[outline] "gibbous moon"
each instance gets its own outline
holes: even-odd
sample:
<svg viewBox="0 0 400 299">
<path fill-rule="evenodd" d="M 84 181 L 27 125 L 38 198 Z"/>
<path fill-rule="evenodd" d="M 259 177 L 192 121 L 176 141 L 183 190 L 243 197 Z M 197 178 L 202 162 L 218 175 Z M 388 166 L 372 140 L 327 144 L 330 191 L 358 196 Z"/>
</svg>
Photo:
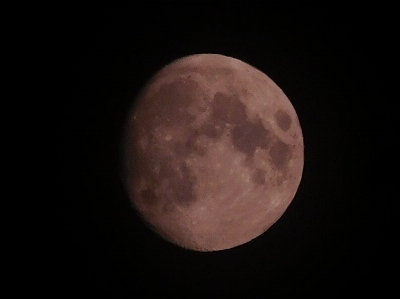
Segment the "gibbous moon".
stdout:
<svg viewBox="0 0 400 299">
<path fill-rule="evenodd" d="M 149 226 L 166 240 L 185 248 L 198 251 L 214 251 L 232 248 L 250 241 L 268 230 L 283 214 L 293 199 L 299 186 L 303 170 L 304 156 L 303 137 L 298 117 L 292 104 L 280 88 L 265 74 L 248 64 L 237 59 L 217 54 L 198 54 L 176 60 L 159 71 L 142 90 L 127 120 L 123 143 L 123 156 L 124 178 L 129 197 L 134 207 Z"/>
</svg>

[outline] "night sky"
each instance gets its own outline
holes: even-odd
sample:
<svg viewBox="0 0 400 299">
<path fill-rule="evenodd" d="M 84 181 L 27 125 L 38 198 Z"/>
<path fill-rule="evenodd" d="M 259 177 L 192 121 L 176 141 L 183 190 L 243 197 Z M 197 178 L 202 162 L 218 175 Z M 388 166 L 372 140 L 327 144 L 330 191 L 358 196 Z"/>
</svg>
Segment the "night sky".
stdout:
<svg viewBox="0 0 400 299">
<path fill-rule="evenodd" d="M 52 103 L 56 150 L 52 178 L 58 189 L 55 201 L 59 203 L 55 253 L 62 289 L 74 292 L 85 290 L 94 295 L 107 294 L 108 299 L 124 295 L 134 298 L 195 298 L 273 298 L 281 296 L 297 297 L 309 294 L 344 294 L 348 288 L 358 292 L 370 288 L 378 267 L 383 264 L 382 253 L 391 246 L 383 240 L 385 228 L 394 213 L 386 201 L 384 187 L 379 196 L 372 196 L 374 185 L 370 183 L 376 173 L 370 170 L 376 156 L 372 149 L 372 140 L 377 140 L 372 128 L 373 114 L 380 111 L 377 103 L 386 99 L 376 88 L 380 74 L 376 69 L 386 55 L 374 50 L 385 42 L 374 20 L 373 16 L 385 14 L 384 9 L 377 10 L 373 5 L 363 4 L 365 11 L 336 4 L 322 5 L 281 3 L 203 4 L 155 3 L 144 5 L 86 2 L 34 5 L 35 17 L 30 24 L 40 65 L 54 93 L 44 95 L 53 99 Z M 119 146 L 123 126 L 128 110 L 141 88 L 156 71 L 177 58 L 195 53 L 216 53 L 234 57 L 252 65 L 264 72 L 284 91 L 297 111 L 304 135 L 305 161 L 303 176 L 298 192 L 285 214 L 264 234 L 248 243 L 230 250 L 211 253 L 200 253 L 182 249 L 163 240 L 146 227 L 132 208 L 119 175 Z"/>
</svg>

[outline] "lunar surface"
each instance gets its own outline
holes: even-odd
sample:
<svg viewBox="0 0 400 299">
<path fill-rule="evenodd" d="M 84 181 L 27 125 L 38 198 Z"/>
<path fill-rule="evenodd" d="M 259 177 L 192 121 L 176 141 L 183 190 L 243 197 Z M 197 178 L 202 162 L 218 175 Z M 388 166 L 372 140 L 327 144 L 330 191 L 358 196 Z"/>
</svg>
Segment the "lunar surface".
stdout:
<svg viewBox="0 0 400 299">
<path fill-rule="evenodd" d="M 265 74 L 248 64 L 237 59 L 217 54 L 198 54 L 176 60 L 159 71 L 143 89 L 129 114 L 124 137 L 123 155 L 124 177 L 130 200 L 145 222 L 166 240 L 185 248 L 198 251 L 214 251 L 228 249 L 248 242 L 268 230 L 283 214 L 295 196 L 302 176 L 304 157 L 303 137 L 298 117 L 290 101 L 280 88 Z"/>
</svg>

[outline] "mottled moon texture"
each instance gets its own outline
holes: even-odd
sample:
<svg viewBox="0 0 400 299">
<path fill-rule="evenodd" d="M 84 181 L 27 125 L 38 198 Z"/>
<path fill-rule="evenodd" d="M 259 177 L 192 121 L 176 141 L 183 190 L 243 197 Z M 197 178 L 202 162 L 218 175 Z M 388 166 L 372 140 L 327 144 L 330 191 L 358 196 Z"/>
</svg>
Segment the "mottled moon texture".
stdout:
<svg viewBox="0 0 400 299">
<path fill-rule="evenodd" d="M 123 156 L 124 178 L 131 202 L 146 223 L 166 240 L 185 248 L 198 251 L 214 251 L 232 248 L 250 241 L 268 230 L 283 214 L 295 196 L 302 176 L 304 159 L 303 137 L 298 117 L 291 103 L 281 89 L 266 75 L 252 66 L 234 58 L 216 54 L 199 54 L 178 59 L 160 70 L 143 89 L 129 115 L 124 136 Z"/>
</svg>

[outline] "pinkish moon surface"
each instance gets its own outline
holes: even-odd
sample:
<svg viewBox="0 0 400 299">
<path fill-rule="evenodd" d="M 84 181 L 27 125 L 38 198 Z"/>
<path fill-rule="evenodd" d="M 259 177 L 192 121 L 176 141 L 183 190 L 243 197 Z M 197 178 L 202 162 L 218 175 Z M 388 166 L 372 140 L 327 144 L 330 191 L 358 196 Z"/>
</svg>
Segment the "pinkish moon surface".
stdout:
<svg viewBox="0 0 400 299">
<path fill-rule="evenodd" d="M 169 64 L 155 74 L 141 92 L 129 115 L 125 129 L 123 154 L 124 178 L 130 200 L 145 222 L 162 237 L 178 246 L 197 251 L 214 251 L 232 248 L 248 242 L 267 231 L 285 212 L 297 192 L 302 176 L 304 160 L 303 135 L 296 111 L 283 91 L 266 75 L 254 67 L 237 59 L 217 54 L 199 54 L 181 58 Z"/>
</svg>

